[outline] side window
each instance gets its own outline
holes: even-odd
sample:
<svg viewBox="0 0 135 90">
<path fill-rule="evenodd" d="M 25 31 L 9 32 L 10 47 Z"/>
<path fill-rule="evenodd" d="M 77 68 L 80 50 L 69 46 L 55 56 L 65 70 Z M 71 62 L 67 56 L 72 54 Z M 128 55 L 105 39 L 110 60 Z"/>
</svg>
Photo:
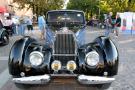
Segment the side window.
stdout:
<svg viewBox="0 0 135 90">
<path fill-rule="evenodd" d="M 0 29 L 4 28 L 3 27 L 1 20 L 0 23 Z"/>
</svg>

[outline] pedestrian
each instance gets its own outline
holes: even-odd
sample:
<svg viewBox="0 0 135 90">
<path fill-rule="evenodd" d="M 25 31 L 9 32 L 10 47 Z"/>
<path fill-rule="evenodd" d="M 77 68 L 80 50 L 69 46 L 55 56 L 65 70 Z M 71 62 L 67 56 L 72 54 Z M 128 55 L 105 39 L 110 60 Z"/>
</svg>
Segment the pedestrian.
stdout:
<svg viewBox="0 0 135 90">
<path fill-rule="evenodd" d="M 11 17 L 6 17 L 6 19 L 3 24 L 5 29 L 9 32 L 10 35 L 14 34 L 13 33 L 13 28 L 12 27 L 13 23 L 11 19 Z"/>
<path fill-rule="evenodd" d="M 115 28 L 116 36 L 118 36 L 121 25 L 121 19 L 119 15 L 119 14 L 116 15 L 116 19 Z"/>
<path fill-rule="evenodd" d="M 112 12 L 110 12 L 108 16 L 107 14 L 107 18 L 105 20 L 106 27 L 105 32 L 105 36 L 107 36 L 108 37 L 110 33 L 111 31 L 112 33 Z"/>
<path fill-rule="evenodd" d="M 33 24 L 32 19 L 28 16 L 27 20 L 26 20 L 28 32 L 30 32 L 31 33 L 33 29 Z"/>
<path fill-rule="evenodd" d="M 23 37 L 25 30 L 25 21 L 23 16 L 22 15 L 19 19 L 19 24 L 20 22 L 19 27 L 19 31 L 18 31 L 20 35 L 22 35 Z"/>
<path fill-rule="evenodd" d="M 44 38 L 46 39 L 46 28 L 45 28 L 46 26 L 46 22 L 43 16 L 41 15 L 39 15 L 38 18 L 38 26 L 41 31 L 41 39 L 45 39 Z"/>
<path fill-rule="evenodd" d="M 13 30 L 15 35 L 19 34 L 18 33 L 17 28 L 18 30 L 19 21 L 17 17 L 15 16 L 12 17 L 13 26 Z"/>
</svg>

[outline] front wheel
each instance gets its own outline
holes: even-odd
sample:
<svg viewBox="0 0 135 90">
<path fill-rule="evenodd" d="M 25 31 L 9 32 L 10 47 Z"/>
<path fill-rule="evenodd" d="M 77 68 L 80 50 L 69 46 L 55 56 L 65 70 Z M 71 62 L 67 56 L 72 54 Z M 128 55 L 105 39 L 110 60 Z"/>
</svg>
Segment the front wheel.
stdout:
<svg viewBox="0 0 135 90">
<path fill-rule="evenodd" d="M 17 88 L 22 89 L 27 89 L 31 88 L 31 85 L 23 84 L 18 83 L 14 83 Z"/>
<path fill-rule="evenodd" d="M 108 83 L 104 84 L 99 84 L 95 86 L 99 89 L 104 89 L 102 90 L 107 89 L 111 86 L 111 83 Z"/>
</svg>

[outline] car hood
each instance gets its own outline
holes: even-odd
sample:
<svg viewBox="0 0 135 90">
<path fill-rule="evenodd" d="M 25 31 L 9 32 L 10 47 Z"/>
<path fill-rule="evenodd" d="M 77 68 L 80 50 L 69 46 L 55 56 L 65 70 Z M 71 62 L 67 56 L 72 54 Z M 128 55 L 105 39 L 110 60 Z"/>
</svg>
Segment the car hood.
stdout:
<svg viewBox="0 0 135 90">
<path fill-rule="evenodd" d="M 47 29 L 46 34 L 46 44 L 53 45 L 54 42 L 56 38 L 57 33 L 58 34 L 73 34 L 73 36 L 74 36 L 78 46 L 79 47 L 85 44 L 85 32 L 86 32 L 85 28 L 83 28 L 79 30 L 75 33 L 71 30 L 70 31 L 67 27 L 63 27 L 61 30 L 54 32 L 50 29 Z"/>
</svg>

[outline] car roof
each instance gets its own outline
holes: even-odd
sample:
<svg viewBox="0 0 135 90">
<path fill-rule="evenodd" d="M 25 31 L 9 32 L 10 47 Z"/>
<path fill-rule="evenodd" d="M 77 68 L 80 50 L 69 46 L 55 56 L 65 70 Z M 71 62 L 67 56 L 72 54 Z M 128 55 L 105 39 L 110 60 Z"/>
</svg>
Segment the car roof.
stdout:
<svg viewBox="0 0 135 90">
<path fill-rule="evenodd" d="M 77 12 L 85 13 L 83 11 L 79 10 L 66 10 L 62 9 L 64 10 L 51 10 L 46 13 L 52 12 L 63 11 L 64 11 Z"/>
</svg>

